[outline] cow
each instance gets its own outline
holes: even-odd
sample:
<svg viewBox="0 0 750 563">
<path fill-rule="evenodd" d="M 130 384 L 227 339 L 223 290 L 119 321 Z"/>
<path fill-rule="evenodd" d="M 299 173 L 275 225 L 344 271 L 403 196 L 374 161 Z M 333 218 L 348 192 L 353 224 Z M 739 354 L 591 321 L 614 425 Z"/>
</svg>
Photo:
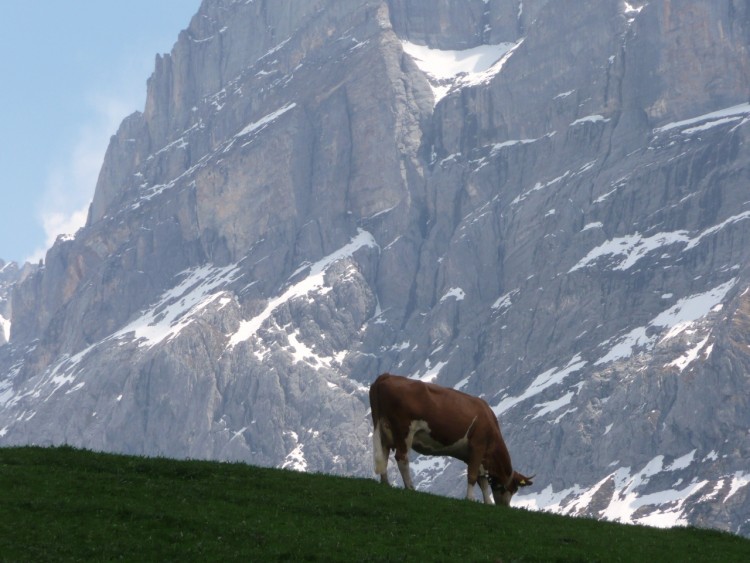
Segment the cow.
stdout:
<svg viewBox="0 0 750 563">
<path fill-rule="evenodd" d="M 391 449 L 395 451 L 395 458 L 406 489 L 414 489 L 409 469 L 408 453 L 411 448 L 422 455 L 447 455 L 467 463 L 467 499 L 474 500 L 474 484 L 479 483 L 485 503 L 509 506 L 512 495 L 521 487 L 532 485 L 532 477 L 527 477 L 513 470 L 509 453 L 500 431 L 500 426 L 492 410 L 484 400 L 453 389 L 400 376 L 383 373 L 370 387 L 369 394 L 373 424 L 373 453 L 375 472 L 383 483 L 388 484 L 387 465 Z"/>
</svg>

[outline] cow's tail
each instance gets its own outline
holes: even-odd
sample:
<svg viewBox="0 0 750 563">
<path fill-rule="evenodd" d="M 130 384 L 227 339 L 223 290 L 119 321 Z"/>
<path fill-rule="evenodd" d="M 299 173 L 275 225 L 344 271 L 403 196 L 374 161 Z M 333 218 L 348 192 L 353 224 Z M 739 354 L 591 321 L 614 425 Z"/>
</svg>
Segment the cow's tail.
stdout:
<svg viewBox="0 0 750 563">
<path fill-rule="evenodd" d="M 372 385 L 369 392 L 370 403 L 373 422 L 373 452 L 374 470 L 377 475 L 385 475 L 387 471 L 387 467 L 389 450 L 385 449 L 383 443 L 382 426 L 383 422 L 380 418 L 379 397 L 379 390 L 378 379 Z"/>
</svg>

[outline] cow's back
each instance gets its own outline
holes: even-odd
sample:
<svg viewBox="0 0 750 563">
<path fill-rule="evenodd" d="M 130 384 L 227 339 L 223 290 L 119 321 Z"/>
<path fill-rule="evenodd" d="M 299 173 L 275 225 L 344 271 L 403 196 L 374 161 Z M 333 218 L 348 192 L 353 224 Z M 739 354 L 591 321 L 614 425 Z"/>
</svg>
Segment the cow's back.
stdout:
<svg viewBox="0 0 750 563">
<path fill-rule="evenodd" d="M 370 388 L 370 401 L 374 422 L 380 417 L 390 418 L 396 413 L 411 419 L 424 417 L 425 406 L 432 401 L 426 392 L 425 386 L 422 382 L 409 379 L 405 377 L 384 373 L 377 378 Z"/>
<path fill-rule="evenodd" d="M 480 429 L 484 433 L 495 435 L 495 431 L 499 436 L 499 427 L 495 416 L 485 401 L 458 391 L 440 386 L 390 374 L 381 374 L 372 385 L 370 389 L 370 398 L 373 421 L 376 426 L 379 421 L 386 422 L 389 426 L 404 429 L 413 421 L 425 421 L 435 437 L 449 443 L 457 440 L 466 435 L 471 428 Z"/>
</svg>

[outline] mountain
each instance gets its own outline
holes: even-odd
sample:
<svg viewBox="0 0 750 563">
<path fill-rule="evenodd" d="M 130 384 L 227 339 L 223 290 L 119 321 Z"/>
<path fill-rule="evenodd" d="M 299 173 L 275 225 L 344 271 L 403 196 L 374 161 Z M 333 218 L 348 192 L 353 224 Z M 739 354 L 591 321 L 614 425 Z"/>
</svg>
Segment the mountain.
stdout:
<svg viewBox="0 0 750 563">
<path fill-rule="evenodd" d="M 347 475 L 372 475 L 367 387 L 384 370 L 435 382 L 484 397 L 498 415 L 516 468 L 537 478 L 515 505 L 663 526 L 693 523 L 750 535 L 750 331 L 750 199 L 747 195 L 750 58 L 750 5 L 741 1 L 499 0 L 205 0 L 169 55 L 157 56 L 144 110 L 126 118 L 109 144 L 85 228 L 49 249 L 42 268 L 13 284 L 10 342 L 0 346 L 0 444 L 67 444 L 123 453 L 218 459 Z M 443 494 L 464 495 L 463 464 L 436 458 L 415 461 L 417 487 Z"/>
</svg>

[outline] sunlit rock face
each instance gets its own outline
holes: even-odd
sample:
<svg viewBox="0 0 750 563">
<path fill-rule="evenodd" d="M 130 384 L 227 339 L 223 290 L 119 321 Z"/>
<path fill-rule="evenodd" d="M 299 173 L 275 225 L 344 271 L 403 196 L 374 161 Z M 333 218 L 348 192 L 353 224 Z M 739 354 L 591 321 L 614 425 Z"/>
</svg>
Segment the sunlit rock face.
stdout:
<svg viewBox="0 0 750 563">
<path fill-rule="evenodd" d="M 750 534 L 749 393 L 750 324 L 748 152 L 748 12 L 738 2 L 600 1 L 485 0 L 314 0 L 206 0 L 169 55 L 157 57 L 144 110 L 127 117 L 110 141 L 85 229 L 49 250 L 43 268 L 6 282 L 0 315 L 13 330 L 0 329 L 0 443 L 60 444 L 139 454 L 246 461 L 255 464 L 361 476 L 372 475 L 367 387 L 384 370 L 426 380 L 484 397 L 499 417 L 515 466 L 525 474 L 537 473 L 532 487 L 513 497 L 516 505 L 653 525 L 697 524 Z M 441 458 L 419 458 L 412 464 L 418 489 L 464 496 L 463 464 Z"/>
<path fill-rule="evenodd" d="M 7 343 L 10 337 L 10 320 L 11 316 L 10 301 L 10 295 L 13 286 L 18 279 L 18 268 L 16 264 L 12 262 L 6 262 L 0 259 L 0 345 Z"/>
</svg>

